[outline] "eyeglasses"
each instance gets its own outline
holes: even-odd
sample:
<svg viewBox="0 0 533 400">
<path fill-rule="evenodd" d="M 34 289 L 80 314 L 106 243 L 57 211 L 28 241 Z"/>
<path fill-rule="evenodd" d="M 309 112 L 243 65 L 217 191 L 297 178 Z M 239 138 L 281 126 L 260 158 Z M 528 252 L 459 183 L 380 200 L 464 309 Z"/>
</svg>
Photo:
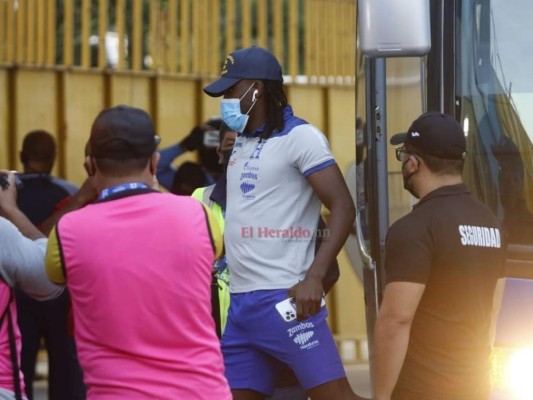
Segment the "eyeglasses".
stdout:
<svg viewBox="0 0 533 400">
<path fill-rule="evenodd" d="M 400 146 L 395 148 L 395 152 L 396 158 L 398 161 L 402 161 L 402 153 L 408 154 L 404 147 L 405 146 Z"/>
</svg>

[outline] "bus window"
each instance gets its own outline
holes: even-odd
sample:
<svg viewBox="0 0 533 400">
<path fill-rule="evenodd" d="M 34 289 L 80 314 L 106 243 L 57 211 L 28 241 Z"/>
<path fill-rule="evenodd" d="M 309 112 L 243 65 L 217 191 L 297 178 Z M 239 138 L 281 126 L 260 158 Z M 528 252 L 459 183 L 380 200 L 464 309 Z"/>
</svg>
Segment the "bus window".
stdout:
<svg viewBox="0 0 533 400">
<path fill-rule="evenodd" d="M 531 111 L 533 107 L 533 56 L 530 36 L 523 34 L 530 24 L 533 13 L 533 4 L 530 0 L 511 1 L 501 0 L 481 1 L 459 1 L 461 15 L 457 47 L 459 58 L 457 64 L 456 103 L 459 107 L 459 116 L 467 135 L 469 157 L 465 166 L 465 178 L 472 192 L 498 215 L 503 223 L 508 243 L 533 244 L 533 115 Z"/>
</svg>

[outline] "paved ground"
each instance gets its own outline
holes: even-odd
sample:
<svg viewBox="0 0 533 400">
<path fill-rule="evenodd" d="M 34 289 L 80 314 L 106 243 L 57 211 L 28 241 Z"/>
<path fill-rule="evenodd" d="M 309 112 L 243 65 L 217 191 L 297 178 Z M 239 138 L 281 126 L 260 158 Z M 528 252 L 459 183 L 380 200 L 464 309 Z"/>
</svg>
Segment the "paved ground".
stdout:
<svg viewBox="0 0 533 400">
<path fill-rule="evenodd" d="M 357 394 L 365 397 L 370 398 L 370 385 L 368 364 L 351 364 L 345 366 L 349 381 L 352 387 Z M 37 381 L 34 388 L 35 392 L 35 400 L 47 400 L 47 386 L 46 381 Z"/>
<path fill-rule="evenodd" d="M 47 392 L 47 385 L 46 381 L 42 380 L 44 381 L 39 381 L 35 382 L 34 387 L 34 400 L 46 400 L 48 399 Z"/>
<path fill-rule="evenodd" d="M 345 365 L 346 372 L 351 386 L 354 391 L 359 395 L 370 399 L 371 393 L 370 379 L 369 372 L 369 364 L 353 364 L 351 365 Z"/>
</svg>

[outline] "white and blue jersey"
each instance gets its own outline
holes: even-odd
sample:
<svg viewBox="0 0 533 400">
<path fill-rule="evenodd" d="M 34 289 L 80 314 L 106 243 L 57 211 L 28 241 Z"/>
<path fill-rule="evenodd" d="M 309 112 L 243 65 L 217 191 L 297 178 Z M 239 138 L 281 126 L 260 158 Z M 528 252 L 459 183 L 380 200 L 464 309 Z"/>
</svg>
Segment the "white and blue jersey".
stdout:
<svg viewBox="0 0 533 400">
<path fill-rule="evenodd" d="M 316 233 L 320 212 L 321 203 L 307 179 L 309 175 L 335 163 L 326 138 L 317 128 L 294 116 L 291 106 L 284 108 L 285 129 L 274 133 L 267 139 L 260 140 L 261 130 L 249 134 L 240 134 L 237 138 L 229 163 L 227 175 L 227 199 L 225 241 L 226 255 L 232 278 L 230 288 L 231 293 L 241 293 L 259 290 L 288 289 L 302 279 L 314 258 Z"/>
</svg>

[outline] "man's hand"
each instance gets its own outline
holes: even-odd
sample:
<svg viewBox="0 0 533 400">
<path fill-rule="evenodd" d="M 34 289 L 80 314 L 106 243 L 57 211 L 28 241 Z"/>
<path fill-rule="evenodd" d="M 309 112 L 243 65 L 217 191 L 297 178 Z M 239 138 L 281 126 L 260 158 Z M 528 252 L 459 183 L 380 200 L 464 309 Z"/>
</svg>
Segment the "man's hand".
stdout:
<svg viewBox="0 0 533 400">
<path fill-rule="evenodd" d="M 214 130 L 218 131 L 219 129 L 209 124 L 209 121 L 200 124 L 196 126 L 190 131 L 189 135 L 180 142 L 180 146 L 186 150 L 191 151 L 197 150 L 203 146 L 204 146 L 204 135 L 206 131 Z"/>
<path fill-rule="evenodd" d="M 96 200 L 98 193 L 94 184 L 94 177 L 88 177 L 84 182 L 79 190 L 73 196 L 68 198 L 65 202 L 61 203 L 60 208 L 40 224 L 40 230 L 47 236 L 49 235 L 52 229 L 57 223 L 62 216 L 69 212 L 77 210 Z"/>
<path fill-rule="evenodd" d="M 193 151 L 199 149 L 203 145 L 204 133 L 205 130 L 203 125 L 198 125 L 193 128 L 190 132 L 188 136 L 181 141 L 180 146 L 189 151 Z"/>
<path fill-rule="evenodd" d="M 17 205 L 17 195 L 15 173 L 7 170 L 0 170 L 0 175 L 6 178 L 9 185 L 0 189 L 0 214 L 13 223 L 23 235 L 33 240 L 40 238 L 44 238 L 43 234 L 36 228 L 20 210 Z"/>
<path fill-rule="evenodd" d="M 84 182 L 78 191 L 74 194 L 73 199 L 79 206 L 78 209 L 93 201 L 98 197 L 98 193 L 94 184 L 93 177 L 88 177 Z"/>
<path fill-rule="evenodd" d="M 8 184 L 7 186 L 0 189 L 0 212 L 3 216 L 10 211 L 17 208 L 17 193 L 15 181 L 15 175 L 12 171 L 4 170 L 0 170 L 0 175 L 6 179 Z"/>
<path fill-rule="evenodd" d="M 323 287 L 322 280 L 317 277 L 311 276 L 306 276 L 304 279 L 289 289 L 288 297 L 295 297 L 297 312 L 297 318 L 299 321 L 304 320 L 310 316 L 317 314 L 320 310 L 320 306 L 323 295 Z"/>
</svg>

